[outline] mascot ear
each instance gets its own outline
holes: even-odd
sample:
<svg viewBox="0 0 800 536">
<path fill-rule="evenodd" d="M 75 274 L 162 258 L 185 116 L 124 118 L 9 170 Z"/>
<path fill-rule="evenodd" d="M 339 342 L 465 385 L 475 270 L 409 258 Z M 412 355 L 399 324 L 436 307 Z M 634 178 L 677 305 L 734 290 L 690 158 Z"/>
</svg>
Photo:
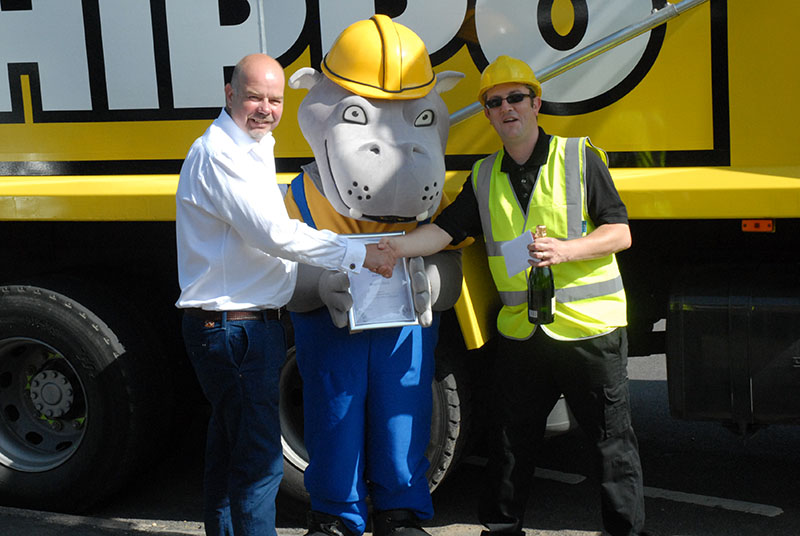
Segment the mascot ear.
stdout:
<svg viewBox="0 0 800 536">
<path fill-rule="evenodd" d="M 444 71 L 436 75 L 436 81 L 435 90 L 440 94 L 450 90 L 465 76 L 463 73 L 452 71 Z"/>
<path fill-rule="evenodd" d="M 302 68 L 297 71 L 290 77 L 288 85 L 293 89 L 311 89 L 323 78 L 323 74 L 310 67 L 305 68 Z"/>
</svg>

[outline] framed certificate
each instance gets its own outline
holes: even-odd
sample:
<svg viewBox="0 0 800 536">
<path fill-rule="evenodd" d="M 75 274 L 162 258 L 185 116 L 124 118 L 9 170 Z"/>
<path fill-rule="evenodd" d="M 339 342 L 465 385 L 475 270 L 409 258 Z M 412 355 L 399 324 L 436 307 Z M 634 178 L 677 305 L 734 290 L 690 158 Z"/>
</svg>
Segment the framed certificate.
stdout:
<svg viewBox="0 0 800 536">
<path fill-rule="evenodd" d="M 349 326 L 351 331 L 413 325 L 418 325 L 418 320 L 414 305 L 409 271 L 406 258 L 397 259 L 391 278 L 386 278 L 363 268 L 360 273 L 349 273 L 350 291 L 353 298 L 353 305 L 349 312 Z M 362 240 L 366 244 L 379 242 L 384 236 L 402 235 L 402 232 L 346 235 L 348 239 Z"/>
</svg>

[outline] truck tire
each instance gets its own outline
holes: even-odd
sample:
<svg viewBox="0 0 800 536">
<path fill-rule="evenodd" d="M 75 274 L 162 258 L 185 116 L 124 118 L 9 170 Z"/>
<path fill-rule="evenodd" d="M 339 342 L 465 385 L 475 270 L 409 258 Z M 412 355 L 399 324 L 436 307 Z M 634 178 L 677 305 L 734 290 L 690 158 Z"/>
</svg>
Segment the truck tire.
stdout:
<svg viewBox="0 0 800 536">
<path fill-rule="evenodd" d="M 279 409 L 281 432 L 281 439 L 284 461 L 284 475 L 280 485 L 281 499 L 283 499 L 282 510 L 283 514 L 292 517 L 300 517 L 310 503 L 310 497 L 304 485 L 303 475 L 308 463 L 309 458 L 304 442 L 303 399 L 302 390 L 302 381 L 297 364 L 295 354 L 295 346 L 288 347 L 286 362 L 281 371 Z"/>
<path fill-rule="evenodd" d="M 439 485 L 457 466 L 471 439 L 472 411 L 472 399 L 468 373 L 463 365 L 463 355 L 447 352 L 437 354 L 435 378 L 433 385 L 433 408 L 431 424 L 431 439 L 426 452 L 430 465 L 427 474 L 430 490 L 434 491 Z"/>
<path fill-rule="evenodd" d="M 430 443 L 425 453 L 431 465 L 426 475 L 432 492 L 456 465 L 469 439 L 470 408 L 471 396 L 469 391 L 466 373 L 457 360 L 449 359 L 447 354 L 437 355 L 435 379 L 433 386 L 433 407 Z M 303 441 L 303 410 L 302 383 L 295 359 L 295 350 L 292 346 L 288 351 L 286 363 L 282 370 L 280 384 L 280 413 L 284 462 L 284 475 L 281 486 L 283 514 L 292 517 L 300 516 L 311 501 L 303 482 L 303 473 L 308 464 L 308 454 Z"/>
<path fill-rule="evenodd" d="M 110 297 L 107 291 L 95 288 L 65 291 L 63 285 L 21 285 L 0 286 L 0 501 L 4 504 L 57 511 L 80 512 L 106 498 L 126 483 L 133 472 L 142 472 L 141 462 L 165 428 L 164 396 L 166 391 L 158 381 L 167 374 L 154 368 L 154 351 L 144 330 L 137 329 L 143 318 L 124 318 L 119 312 L 125 302 Z M 102 313 L 83 300 L 102 298 L 113 307 Z"/>
</svg>

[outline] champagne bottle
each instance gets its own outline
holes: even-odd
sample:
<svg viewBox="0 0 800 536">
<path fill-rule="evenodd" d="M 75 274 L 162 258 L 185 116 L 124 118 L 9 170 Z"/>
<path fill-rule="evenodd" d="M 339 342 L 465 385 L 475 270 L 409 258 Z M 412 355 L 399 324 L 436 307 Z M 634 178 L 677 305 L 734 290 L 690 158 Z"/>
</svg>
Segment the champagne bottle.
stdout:
<svg viewBox="0 0 800 536">
<path fill-rule="evenodd" d="M 539 325 L 552 323 L 554 320 L 555 306 L 555 299 L 554 282 L 551 268 L 549 266 L 543 267 L 533 266 L 530 271 L 528 279 L 528 318 L 530 323 Z M 541 238 L 546 236 L 546 226 L 539 224 L 536 228 L 535 238 Z"/>
</svg>

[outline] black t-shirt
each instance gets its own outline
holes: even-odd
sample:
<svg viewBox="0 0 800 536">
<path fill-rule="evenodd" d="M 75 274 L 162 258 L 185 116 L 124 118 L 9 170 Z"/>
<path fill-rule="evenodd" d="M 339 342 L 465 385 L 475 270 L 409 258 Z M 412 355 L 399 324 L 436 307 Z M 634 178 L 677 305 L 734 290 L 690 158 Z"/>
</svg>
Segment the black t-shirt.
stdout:
<svg viewBox="0 0 800 536">
<path fill-rule="evenodd" d="M 600 157 L 592 150 L 586 150 L 586 172 L 585 176 L 588 214 L 595 226 L 616 223 L 628 223 L 627 210 L 617 191 L 607 167 Z M 453 238 L 452 244 L 459 243 L 468 237 L 483 235 L 478 205 L 470 175 L 466 180 L 461 191 L 453 202 L 436 218 L 435 223 Z M 515 193 L 523 210 L 527 210 L 528 202 L 541 166 L 547 161 L 551 137 L 539 127 L 539 137 L 531 155 L 526 163 L 520 166 L 505 152 L 501 164 L 501 170 L 508 174 Z"/>
</svg>

